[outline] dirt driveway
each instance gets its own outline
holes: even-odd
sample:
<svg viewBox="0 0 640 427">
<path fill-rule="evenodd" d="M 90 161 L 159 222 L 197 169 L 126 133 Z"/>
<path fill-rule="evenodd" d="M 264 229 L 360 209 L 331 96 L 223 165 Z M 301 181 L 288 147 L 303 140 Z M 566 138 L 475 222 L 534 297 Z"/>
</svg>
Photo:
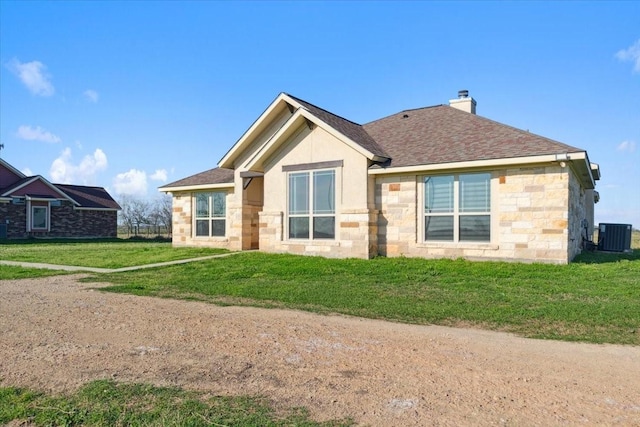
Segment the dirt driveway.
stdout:
<svg viewBox="0 0 640 427">
<path fill-rule="evenodd" d="M 362 425 L 385 426 L 442 425 L 640 425 L 640 347 L 580 344 L 525 339 L 502 333 L 431 326 L 416 326 L 338 316 L 323 316 L 293 311 L 232 307 L 217 307 L 209 304 L 102 293 L 76 281 L 73 275 L 30 280 L 0 281 L 0 384 L 24 386 L 53 391 L 70 391 L 91 380 L 100 378 L 178 386 L 225 395 L 249 394 L 269 396 L 278 406 L 305 406 L 319 420 L 351 416 Z"/>
</svg>

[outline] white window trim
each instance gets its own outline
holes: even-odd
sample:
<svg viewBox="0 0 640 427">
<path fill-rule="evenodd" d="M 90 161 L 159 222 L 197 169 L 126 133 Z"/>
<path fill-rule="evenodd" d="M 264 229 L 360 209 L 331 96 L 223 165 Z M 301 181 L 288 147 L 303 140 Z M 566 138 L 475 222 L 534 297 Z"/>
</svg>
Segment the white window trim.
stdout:
<svg viewBox="0 0 640 427">
<path fill-rule="evenodd" d="M 50 231 L 50 208 L 49 204 L 45 205 L 31 205 L 29 210 L 30 214 L 29 223 L 30 231 L 36 231 L 40 232 L 45 231 Z M 33 222 L 35 217 L 34 210 L 41 208 L 45 209 L 46 215 L 45 223 L 46 221 L 45 227 L 35 227 Z"/>
<path fill-rule="evenodd" d="M 342 203 L 342 167 L 340 166 L 328 168 L 314 168 L 299 170 L 293 168 L 289 171 L 285 173 L 286 191 L 285 197 L 284 234 L 283 238 L 284 243 L 295 244 L 333 245 L 339 243 L 339 223 L 340 207 Z M 325 171 L 334 171 L 334 214 L 330 215 L 326 214 L 313 214 L 313 172 L 323 172 Z M 309 215 L 289 215 L 290 188 L 289 181 L 290 174 L 298 174 L 302 173 L 309 173 Z M 313 217 L 329 217 L 334 216 L 334 238 L 313 238 Z M 309 217 L 309 238 L 291 238 L 289 232 L 289 217 Z"/>
<path fill-rule="evenodd" d="M 229 228 L 228 209 L 228 191 L 220 191 L 218 188 L 207 191 L 201 191 L 193 192 L 191 196 L 192 212 L 192 238 L 196 240 L 206 240 L 227 241 L 228 239 Z M 206 193 L 210 194 L 217 193 L 221 193 L 224 195 L 225 203 L 225 214 L 224 218 L 210 216 L 213 212 L 212 206 L 213 202 L 213 197 L 209 197 L 210 211 L 211 213 L 207 220 L 220 220 L 224 219 L 225 223 L 225 227 L 224 236 L 216 236 L 212 235 L 213 228 L 209 226 L 209 236 L 203 236 L 197 235 L 197 220 L 201 220 L 206 218 L 197 218 L 197 194 Z"/>
<path fill-rule="evenodd" d="M 497 200 L 498 192 L 496 174 L 491 171 L 470 171 L 466 172 L 454 172 L 439 174 L 418 175 L 417 219 L 419 217 L 418 226 L 418 230 L 416 243 L 418 247 L 442 247 L 466 249 L 500 249 L 495 241 L 497 237 Z M 490 236 L 489 241 L 459 241 L 459 217 L 467 214 L 460 215 L 459 210 L 459 175 L 487 173 L 490 174 Z M 425 230 L 425 216 L 424 208 L 425 178 L 436 176 L 454 176 L 454 194 L 453 194 L 455 210 L 451 213 L 440 213 L 430 214 L 433 216 L 453 216 L 454 220 L 454 237 L 453 241 L 438 240 L 425 240 L 424 236 Z M 475 215 L 483 213 L 470 213 L 467 215 Z"/>
</svg>

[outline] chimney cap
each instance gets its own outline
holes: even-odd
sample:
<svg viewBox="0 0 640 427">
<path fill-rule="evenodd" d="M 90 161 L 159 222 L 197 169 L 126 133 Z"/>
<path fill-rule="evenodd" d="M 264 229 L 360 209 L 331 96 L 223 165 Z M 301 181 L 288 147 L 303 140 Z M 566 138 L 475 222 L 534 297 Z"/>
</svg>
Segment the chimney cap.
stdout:
<svg viewBox="0 0 640 427">
<path fill-rule="evenodd" d="M 467 98 L 469 95 L 469 91 L 467 90 L 459 90 L 458 92 L 458 96 L 460 99 Z"/>
</svg>

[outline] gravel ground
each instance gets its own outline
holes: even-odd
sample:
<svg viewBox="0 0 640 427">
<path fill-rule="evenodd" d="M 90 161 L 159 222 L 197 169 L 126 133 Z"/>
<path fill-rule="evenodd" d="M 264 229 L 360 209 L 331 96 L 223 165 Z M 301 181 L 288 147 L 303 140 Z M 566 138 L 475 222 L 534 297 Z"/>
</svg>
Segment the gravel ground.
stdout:
<svg viewBox="0 0 640 427">
<path fill-rule="evenodd" d="M 111 294 L 92 289 L 100 285 L 77 283 L 78 276 L 59 276 L 47 278 L 0 282 L 0 386 L 16 385 L 54 392 L 73 391 L 85 382 L 102 378 L 203 390 L 220 395 L 263 395 L 271 399 L 277 407 L 306 406 L 316 420 L 351 417 L 359 424 L 377 426 L 452 425 L 640 425 L 640 347 L 584 344 L 526 339 L 503 333 L 432 326 L 417 326 L 339 316 L 322 316 L 303 312 L 239 307 L 220 307 L 203 303 Z"/>
</svg>

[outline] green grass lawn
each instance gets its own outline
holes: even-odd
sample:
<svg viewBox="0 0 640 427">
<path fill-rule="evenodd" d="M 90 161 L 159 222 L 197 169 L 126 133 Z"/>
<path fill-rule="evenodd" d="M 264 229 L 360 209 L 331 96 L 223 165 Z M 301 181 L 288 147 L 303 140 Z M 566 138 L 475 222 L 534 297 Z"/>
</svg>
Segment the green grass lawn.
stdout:
<svg viewBox="0 0 640 427">
<path fill-rule="evenodd" d="M 110 239 L 108 240 L 78 241 L 58 240 L 44 241 L 40 240 L 14 241 L 10 240 L 3 242 L 0 246 L 0 260 L 20 261 L 103 268 L 118 268 L 191 258 L 228 252 L 224 250 L 211 248 L 172 248 L 171 242 L 160 242 L 133 240 Z"/>
<path fill-rule="evenodd" d="M 14 425 L 57 426 L 229 426 L 348 426 L 354 424 L 347 420 L 339 420 L 322 423 L 311 421 L 304 409 L 295 409 L 276 413 L 264 399 L 241 397 L 227 397 L 209 396 L 201 392 L 189 392 L 174 388 L 164 388 L 138 384 L 119 384 L 111 381 L 99 380 L 87 384 L 74 394 L 54 396 L 11 387 L 0 388 L 0 424 L 4 425 L 15 420 L 22 422 Z"/>
<path fill-rule="evenodd" d="M 322 313 L 335 313 L 410 323 L 473 327 L 512 332 L 528 337 L 604 343 L 640 344 L 640 249 L 627 254 L 586 253 L 569 265 L 527 264 L 499 262 L 473 262 L 462 260 L 430 260 L 406 258 L 348 259 L 333 259 L 252 252 L 238 254 L 225 258 L 139 271 L 94 275 L 85 280 L 108 281 L 115 285 L 106 291 L 207 301 L 211 303 L 299 309 Z M 115 268 L 220 253 L 220 250 L 200 248 L 173 248 L 167 243 L 130 241 L 92 242 L 38 242 L 33 243 L 0 245 L 0 259 L 6 259 Z M 0 279 L 59 274 L 45 270 L 32 270 L 0 266 Z"/>
<path fill-rule="evenodd" d="M 586 254 L 570 265 L 529 264 L 498 262 L 473 262 L 462 260 L 430 260 L 406 258 L 340 259 L 268 254 L 256 252 L 238 254 L 231 257 L 149 270 L 94 276 L 93 280 L 106 281 L 116 284 L 105 291 L 199 300 L 222 304 L 299 309 L 322 313 L 335 313 L 410 323 L 473 327 L 511 332 L 528 337 L 601 343 L 640 344 L 640 249 L 628 254 Z"/>
</svg>

